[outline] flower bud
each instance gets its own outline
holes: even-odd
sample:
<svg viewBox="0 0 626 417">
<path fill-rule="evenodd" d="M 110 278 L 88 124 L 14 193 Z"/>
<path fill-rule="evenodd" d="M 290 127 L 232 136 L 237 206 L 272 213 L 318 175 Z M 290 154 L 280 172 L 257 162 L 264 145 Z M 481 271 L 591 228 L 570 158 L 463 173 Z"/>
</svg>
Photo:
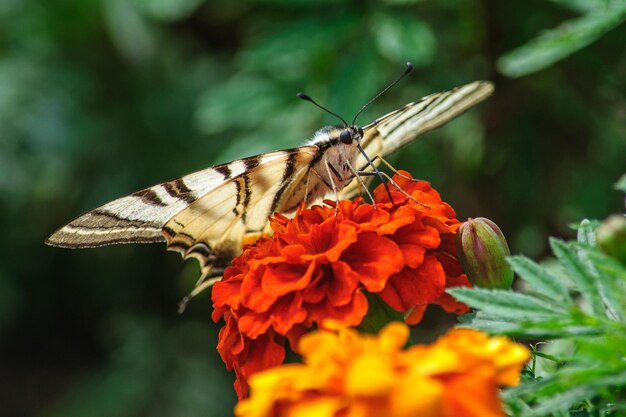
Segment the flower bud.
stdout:
<svg viewBox="0 0 626 417">
<path fill-rule="evenodd" d="M 505 238 L 498 226 L 490 220 L 485 218 L 470 219 L 459 227 L 456 238 L 456 243 L 459 261 L 472 284 L 478 287 L 507 289 L 511 287 L 513 279 L 513 272 L 506 261 L 506 257 L 511 255 Z"/>
<path fill-rule="evenodd" d="M 612 215 L 604 220 L 598 228 L 596 238 L 597 244 L 604 253 L 617 259 L 622 263 L 626 264 L 626 218 L 622 215 L 617 215 Z"/>
</svg>

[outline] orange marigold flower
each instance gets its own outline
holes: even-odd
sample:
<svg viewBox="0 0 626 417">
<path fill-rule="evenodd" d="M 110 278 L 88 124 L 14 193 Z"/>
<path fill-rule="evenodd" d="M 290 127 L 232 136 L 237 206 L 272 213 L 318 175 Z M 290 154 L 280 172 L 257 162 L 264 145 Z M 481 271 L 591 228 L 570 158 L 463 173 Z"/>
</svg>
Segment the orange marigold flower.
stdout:
<svg viewBox="0 0 626 417">
<path fill-rule="evenodd" d="M 218 350 L 229 369 L 234 369 L 237 377 L 236 388 L 240 399 L 247 395 L 246 379 L 259 370 L 278 365 L 284 360 L 284 337 L 295 347 L 299 337 L 314 325 L 320 325 L 325 319 L 332 319 L 348 326 L 357 326 L 368 311 L 368 303 L 364 292 L 379 293 L 382 299 L 393 308 L 405 314 L 409 323 L 419 323 L 427 304 L 439 304 L 447 311 L 461 314 L 468 308 L 443 292 L 449 286 L 470 285 L 456 259 L 455 234 L 460 224 L 453 210 L 428 183 L 404 178 L 408 172 L 393 178 L 411 198 L 392 187 L 393 205 L 383 185 L 373 190 L 377 209 L 370 204 L 362 204 L 361 199 L 298 209 L 292 220 L 278 214 L 270 221 L 274 234 L 260 239 L 251 246 L 226 269 L 222 280 L 214 285 L 212 295 L 214 305 L 213 320 L 224 318 L 227 323 L 220 333 Z"/>
<path fill-rule="evenodd" d="M 236 406 L 235 412 L 238 417 L 280 417 L 284 416 L 315 417 L 424 417 L 489 417 L 504 416 L 498 394 L 498 386 L 517 385 L 522 366 L 529 358 L 529 350 L 502 337 L 490 337 L 476 330 L 452 330 L 433 344 L 426 346 L 415 346 L 402 350 L 408 339 L 408 326 L 396 322 L 386 326 L 378 336 L 358 334 L 355 330 L 337 326 L 335 331 L 316 331 L 302 337 L 299 345 L 305 363 L 284 365 L 255 374 L 251 379 L 251 396 Z"/>
</svg>

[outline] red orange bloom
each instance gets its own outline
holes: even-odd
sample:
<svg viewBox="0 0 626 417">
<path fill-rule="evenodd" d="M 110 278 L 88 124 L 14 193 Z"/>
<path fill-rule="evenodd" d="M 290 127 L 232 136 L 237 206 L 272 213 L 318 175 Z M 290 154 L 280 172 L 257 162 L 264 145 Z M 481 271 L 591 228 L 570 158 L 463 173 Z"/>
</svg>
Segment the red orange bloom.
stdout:
<svg viewBox="0 0 626 417">
<path fill-rule="evenodd" d="M 300 347 L 304 360 L 304 364 L 288 364 L 255 374 L 251 379 L 251 396 L 237 405 L 235 412 L 238 417 L 281 417 L 285 416 L 312 417 L 457 417 L 497 417 L 504 416 L 498 394 L 498 386 L 517 385 L 522 366 L 529 358 L 529 350 L 502 337 L 490 337 L 478 331 L 466 329 L 452 330 L 429 346 L 412 346 L 403 352 L 409 333 L 406 325 L 396 322 L 386 326 L 378 336 L 359 335 L 356 331 L 339 326 L 335 332 L 321 331 L 309 333 L 301 338 Z"/>
<path fill-rule="evenodd" d="M 418 323 L 428 304 L 437 303 L 449 312 L 464 313 L 468 308 L 443 293 L 447 286 L 470 285 L 456 260 L 455 234 L 459 224 L 452 209 L 428 183 L 395 176 L 395 180 L 413 199 L 392 188 L 393 204 L 381 185 L 374 192 L 377 209 L 370 204 L 361 204 L 361 200 L 340 202 L 336 208 L 333 203 L 308 209 L 300 208 L 292 220 L 277 214 L 271 221 L 273 236 L 261 239 L 253 246 L 249 247 L 225 271 L 223 279 L 213 287 L 214 321 L 225 318 L 226 324 L 220 333 L 218 349 L 228 368 L 235 370 L 237 378 L 236 388 L 240 399 L 247 395 L 246 381 L 254 372 L 283 363 L 285 337 L 295 346 L 298 339 L 305 331 L 329 318 L 348 326 L 359 325 L 369 306 L 364 292 L 378 293 L 385 302 L 395 309 L 407 315 L 407 322 Z"/>
</svg>

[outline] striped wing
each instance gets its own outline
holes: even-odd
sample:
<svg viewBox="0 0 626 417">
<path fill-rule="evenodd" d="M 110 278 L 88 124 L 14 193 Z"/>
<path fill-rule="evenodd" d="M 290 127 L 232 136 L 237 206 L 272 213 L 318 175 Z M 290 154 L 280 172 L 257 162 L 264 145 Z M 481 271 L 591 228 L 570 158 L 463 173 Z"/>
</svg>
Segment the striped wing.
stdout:
<svg viewBox="0 0 626 417">
<path fill-rule="evenodd" d="M 284 211 L 288 202 L 296 195 L 302 194 L 300 201 L 304 200 L 305 184 L 311 162 L 319 149 L 313 145 L 289 150 L 264 154 L 244 161 L 254 162 L 254 166 L 194 201 L 170 219 L 163 227 L 163 233 L 167 241 L 168 249 L 180 252 L 184 258 L 194 257 L 199 260 L 202 268 L 202 277 L 206 277 L 214 267 L 222 268 L 230 264 L 233 258 L 241 254 L 244 236 L 266 232 L 270 215 L 277 211 Z"/>
<path fill-rule="evenodd" d="M 476 81 L 453 89 L 446 92 L 432 94 L 392 112 L 363 127 L 364 135 L 361 144 L 368 156 L 373 159 L 377 156 L 384 157 L 410 142 L 420 135 L 441 126 L 487 98 L 493 93 L 494 88 L 492 83 L 484 81 Z M 349 198 L 358 192 L 358 183 L 354 181 L 341 192 L 341 198 Z M 356 163 L 359 168 L 366 166 L 366 161 L 361 155 Z"/>
<path fill-rule="evenodd" d="M 184 257 L 194 257 L 199 259 L 204 273 L 210 272 L 211 265 L 240 252 L 242 238 L 245 233 L 263 231 L 271 212 L 280 208 L 284 200 L 308 172 L 309 164 L 318 148 L 313 145 L 284 151 L 273 152 L 206 169 L 180 178 L 144 189 L 106 204 L 79 217 L 57 231 L 46 240 L 47 245 L 71 248 L 88 248 L 120 243 L 148 243 L 166 241 L 169 249 L 181 252 Z"/>
</svg>

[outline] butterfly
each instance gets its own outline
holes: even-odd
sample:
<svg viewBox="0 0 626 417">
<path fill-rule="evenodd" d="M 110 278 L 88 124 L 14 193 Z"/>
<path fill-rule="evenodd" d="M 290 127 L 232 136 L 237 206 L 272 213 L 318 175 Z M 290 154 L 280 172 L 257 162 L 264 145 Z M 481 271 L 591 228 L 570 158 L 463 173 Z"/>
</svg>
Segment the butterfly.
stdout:
<svg viewBox="0 0 626 417">
<path fill-rule="evenodd" d="M 266 233 L 272 213 L 291 213 L 303 203 L 311 204 L 334 192 L 336 199 L 351 198 L 366 184 L 362 176 L 381 173 L 376 167 L 377 160 L 393 152 L 418 136 L 442 125 L 487 98 L 495 89 L 490 82 L 476 81 L 445 92 L 433 94 L 406 105 L 362 127 L 344 122 L 342 126 L 325 127 L 317 131 L 306 145 L 244 158 L 212 167 L 138 191 L 105 204 L 73 220 L 46 239 L 48 245 L 72 249 L 98 247 L 113 244 L 166 242 L 168 250 L 180 252 L 184 259 L 195 258 L 201 263 L 201 284 L 216 271 L 221 271 L 241 252 L 245 236 Z M 323 108 L 306 95 L 299 96 Z M 402 78 L 402 76 L 376 96 L 381 94 Z"/>
</svg>

